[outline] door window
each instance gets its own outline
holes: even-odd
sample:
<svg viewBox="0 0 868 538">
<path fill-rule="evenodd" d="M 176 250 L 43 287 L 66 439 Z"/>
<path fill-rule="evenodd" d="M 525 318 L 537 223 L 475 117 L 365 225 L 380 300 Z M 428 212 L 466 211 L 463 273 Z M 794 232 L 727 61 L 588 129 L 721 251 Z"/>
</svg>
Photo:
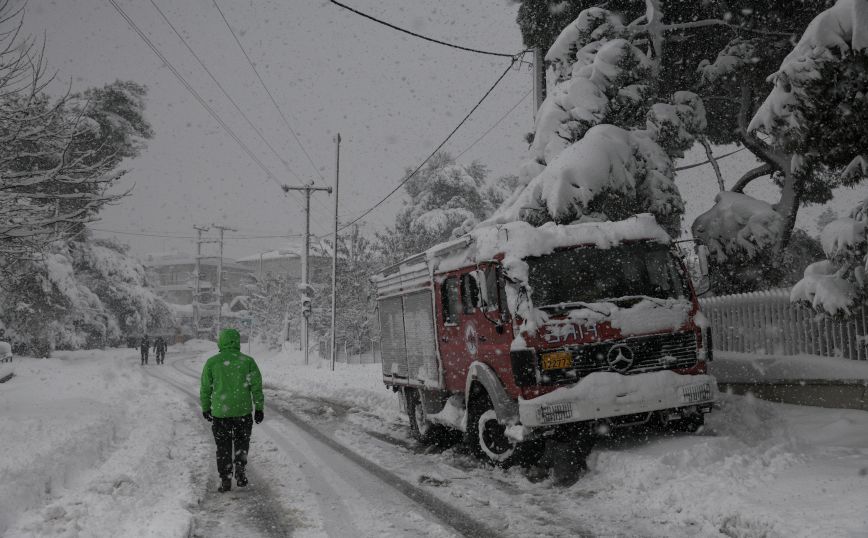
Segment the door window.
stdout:
<svg viewBox="0 0 868 538">
<path fill-rule="evenodd" d="M 457 277 L 449 277 L 441 284 L 441 296 L 444 324 L 457 324 L 459 320 L 460 305 L 459 288 L 459 283 Z"/>
<path fill-rule="evenodd" d="M 463 310 L 464 314 L 471 314 L 480 304 L 480 296 L 478 284 L 472 273 L 468 273 L 461 276 L 461 293 Z"/>
</svg>

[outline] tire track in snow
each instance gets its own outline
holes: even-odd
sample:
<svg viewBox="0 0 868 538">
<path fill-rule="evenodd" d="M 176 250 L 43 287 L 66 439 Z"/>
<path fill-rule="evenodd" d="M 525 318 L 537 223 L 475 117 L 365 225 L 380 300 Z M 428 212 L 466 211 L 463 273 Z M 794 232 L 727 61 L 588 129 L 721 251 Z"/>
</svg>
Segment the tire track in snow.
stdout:
<svg viewBox="0 0 868 538">
<path fill-rule="evenodd" d="M 475 538 L 501 537 L 502 533 L 494 530 L 474 519 L 462 511 L 454 507 L 408 481 L 370 461 L 323 433 L 317 428 L 294 413 L 286 409 L 281 409 L 276 412 L 319 444 L 323 445 L 346 460 L 350 461 L 390 489 L 395 490 L 462 535 Z M 280 434 L 268 425 L 275 441 L 284 448 L 297 453 L 301 450 L 287 437 Z M 175 370 L 188 377 L 197 378 L 199 374 L 195 374 L 181 364 L 184 359 L 179 359 L 170 363 Z M 325 458 L 331 463 L 338 463 L 335 458 Z M 314 454 L 323 454 L 318 449 Z M 370 497 L 370 493 L 363 492 Z M 345 535 L 339 532 L 338 536 Z"/>
</svg>

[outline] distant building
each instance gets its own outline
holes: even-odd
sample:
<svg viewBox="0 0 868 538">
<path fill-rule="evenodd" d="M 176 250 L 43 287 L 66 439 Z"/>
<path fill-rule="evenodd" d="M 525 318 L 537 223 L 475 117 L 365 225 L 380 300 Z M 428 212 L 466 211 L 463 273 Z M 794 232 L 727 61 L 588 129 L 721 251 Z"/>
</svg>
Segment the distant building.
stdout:
<svg viewBox="0 0 868 538">
<path fill-rule="evenodd" d="M 158 295 L 172 307 L 184 333 L 192 334 L 193 326 L 193 301 L 196 285 L 195 273 L 196 261 L 194 256 L 177 252 L 147 255 L 142 262 Z M 224 316 L 232 317 L 230 305 L 235 305 L 238 297 L 245 297 L 249 294 L 248 286 L 255 283 L 254 271 L 249 267 L 227 258 L 223 258 L 223 278 L 222 299 Z M 217 312 L 217 284 L 218 258 L 201 258 L 200 263 L 199 297 L 200 307 L 200 328 L 209 328 L 215 323 Z"/>
<path fill-rule="evenodd" d="M 301 282 L 301 247 L 290 247 L 260 253 L 238 259 L 237 263 L 252 270 L 255 275 L 265 277 L 269 275 L 276 276 L 288 276 L 290 281 Z M 320 252 L 312 247 L 309 262 L 310 275 L 308 279 L 312 282 L 326 282 L 331 274 L 331 257 Z"/>
</svg>

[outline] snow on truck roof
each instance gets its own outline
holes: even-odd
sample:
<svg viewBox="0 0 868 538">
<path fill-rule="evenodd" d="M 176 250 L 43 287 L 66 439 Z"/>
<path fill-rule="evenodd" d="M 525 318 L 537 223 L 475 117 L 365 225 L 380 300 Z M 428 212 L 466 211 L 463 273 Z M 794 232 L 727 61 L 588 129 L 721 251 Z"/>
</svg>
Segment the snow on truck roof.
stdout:
<svg viewBox="0 0 868 538">
<path fill-rule="evenodd" d="M 559 248 L 582 245 L 605 249 L 627 242 L 640 241 L 652 241 L 667 244 L 672 240 L 665 230 L 659 226 L 651 214 L 641 214 L 622 221 L 591 222 L 563 225 L 547 223 L 539 227 L 520 221 L 479 227 L 458 239 L 439 244 L 386 269 L 371 279 L 377 285 L 396 274 L 442 273 L 490 260 L 501 253 L 504 257 L 504 266 L 518 268 L 519 263 L 524 258 L 548 254 Z"/>
</svg>

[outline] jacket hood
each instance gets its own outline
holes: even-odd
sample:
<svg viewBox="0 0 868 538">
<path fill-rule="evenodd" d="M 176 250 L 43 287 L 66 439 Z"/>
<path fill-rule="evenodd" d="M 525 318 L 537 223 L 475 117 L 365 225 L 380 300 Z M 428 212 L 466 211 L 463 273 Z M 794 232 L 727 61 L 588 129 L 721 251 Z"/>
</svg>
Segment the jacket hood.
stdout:
<svg viewBox="0 0 868 538">
<path fill-rule="evenodd" d="M 218 342 L 218 349 L 221 351 L 240 351 L 240 333 L 235 329 L 232 328 L 222 329 L 219 335 Z"/>
</svg>

